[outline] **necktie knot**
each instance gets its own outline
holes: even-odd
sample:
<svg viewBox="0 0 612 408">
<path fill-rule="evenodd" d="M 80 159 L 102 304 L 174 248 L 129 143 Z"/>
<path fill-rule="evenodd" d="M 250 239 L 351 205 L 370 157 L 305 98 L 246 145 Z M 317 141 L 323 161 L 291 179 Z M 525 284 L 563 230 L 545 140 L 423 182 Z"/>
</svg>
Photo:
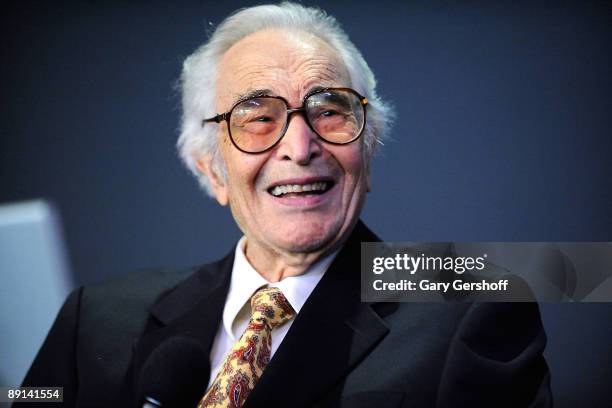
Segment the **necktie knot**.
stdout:
<svg viewBox="0 0 612 408">
<path fill-rule="evenodd" d="M 272 287 L 260 288 L 251 298 L 251 324 L 264 324 L 273 329 L 278 326 L 289 320 L 295 316 L 295 312 L 283 294 L 278 288 Z"/>
</svg>

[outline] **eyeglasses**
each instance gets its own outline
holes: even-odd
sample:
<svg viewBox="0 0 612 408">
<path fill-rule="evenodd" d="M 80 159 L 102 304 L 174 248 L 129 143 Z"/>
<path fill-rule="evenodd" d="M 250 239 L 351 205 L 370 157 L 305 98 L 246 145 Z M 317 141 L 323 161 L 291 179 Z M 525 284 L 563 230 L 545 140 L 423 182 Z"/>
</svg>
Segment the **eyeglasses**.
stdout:
<svg viewBox="0 0 612 408">
<path fill-rule="evenodd" d="M 323 88 L 305 95 L 301 108 L 290 108 L 287 100 L 279 96 L 256 96 L 243 99 L 235 103 L 229 111 L 202 121 L 202 126 L 210 122 L 220 123 L 224 120 L 227 124 L 230 138 L 235 147 L 239 150 L 246 153 L 262 153 L 272 148 L 282 139 L 286 132 L 289 124 L 290 116 L 295 113 L 302 113 L 310 129 L 323 140 L 329 143 L 339 145 L 351 143 L 360 137 L 365 127 L 367 98 L 349 88 Z"/>
</svg>

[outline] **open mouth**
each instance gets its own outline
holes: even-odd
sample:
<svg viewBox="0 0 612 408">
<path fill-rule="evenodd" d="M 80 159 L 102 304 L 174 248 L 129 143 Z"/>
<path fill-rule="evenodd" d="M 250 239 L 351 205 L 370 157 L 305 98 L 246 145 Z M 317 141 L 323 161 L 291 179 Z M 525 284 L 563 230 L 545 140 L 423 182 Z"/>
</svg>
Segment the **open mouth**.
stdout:
<svg viewBox="0 0 612 408">
<path fill-rule="evenodd" d="M 268 191 L 273 197 L 302 197 L 314 195 L 321 195 L 330 190 L 334 185 L 333 181 L 317 181 L 317 182 L 301 184 L 287 184 L 277 185 L 269 188 Z"/>
</svg>

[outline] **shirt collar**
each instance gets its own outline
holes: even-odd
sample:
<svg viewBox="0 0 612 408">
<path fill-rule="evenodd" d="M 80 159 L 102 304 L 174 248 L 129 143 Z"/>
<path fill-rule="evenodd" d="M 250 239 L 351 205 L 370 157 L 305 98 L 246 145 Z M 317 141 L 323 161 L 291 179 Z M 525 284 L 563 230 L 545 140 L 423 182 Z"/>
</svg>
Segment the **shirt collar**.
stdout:
<svg viewBox="0 0 612 408">
<path fill-rule="evenodd" d="M 248 261 L 243 250 L 246 239 L 243 235 L 236 246 L 230 286 L 223 313 L 223 323 L 226 333 L 234 339 L 241 334 L 233 332 L 233 323 L 243 307 L 249 302 L 252 295 L 262 286 L 278 287 L 296 312 L 298 314 L 308 298 L 322 277 L 337 254 L 338 250 L 315 263 L 302 274 L 298 276 L 287 277 L 276 283 L 270 283 L 257 272 Z"/>
</svg>

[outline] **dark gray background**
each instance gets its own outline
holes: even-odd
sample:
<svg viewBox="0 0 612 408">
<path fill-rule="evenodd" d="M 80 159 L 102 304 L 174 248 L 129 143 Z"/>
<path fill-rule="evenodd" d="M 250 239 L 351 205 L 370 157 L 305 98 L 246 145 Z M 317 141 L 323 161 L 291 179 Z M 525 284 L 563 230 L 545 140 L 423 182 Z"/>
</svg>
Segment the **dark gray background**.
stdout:
<svg viewBox="0 0 612 408">
<path fill-rule="evenodd" d="M 386 241 L 612 241 L 612 171 L 610 131 L 610 80 L 611 7 L 605 2 L 446 2 L 340 1 L 307 3 L 320 4 L 339 19 L 378 76 L 380 93 L 396 105 L 397 121 L 392 138 L 376 160 L 373 169 L 373 188 L 362 218 Z M 180 102 L 173 87 L 184 58 L 206 39 L 205 30 L 237 8 L 253 4 L 241 1 L 183 2 L 180 6 L 163 2 L 3 2 L 0 24 L 1 42 L 2 114 L 0 124 L 0 203 L 42 197 L 53 200 L 61 212 L 77 282 L 83 285 L 143 267 L 191 265 L 213 260 L 228 252 L 239 235 L 228 211 L 205 197 L 174 153 Z M 558 406 L 607 406 L 612 399 L 608 390 L 612 379 L 612 304 L 544 305 L 542 310 L 549 336 L 548 356 Z"/>
</svg>

